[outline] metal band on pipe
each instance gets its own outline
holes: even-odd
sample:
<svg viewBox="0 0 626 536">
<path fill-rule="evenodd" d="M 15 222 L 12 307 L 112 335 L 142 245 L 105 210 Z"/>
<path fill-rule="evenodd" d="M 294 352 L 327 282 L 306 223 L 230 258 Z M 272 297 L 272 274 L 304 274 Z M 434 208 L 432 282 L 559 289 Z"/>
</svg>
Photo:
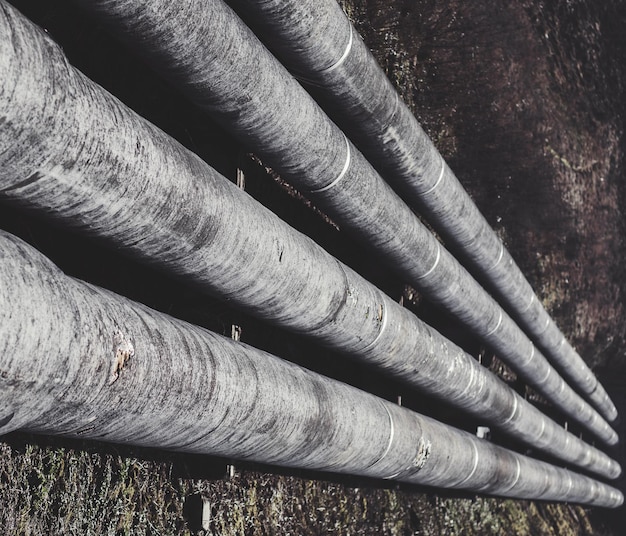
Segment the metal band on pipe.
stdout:
<svg viewBox="0 0 626 536">
<path fill-rule="evenodd" d="M 351 24 L 349 24 L 349 40 L 345 50 L 342 55 L 334 64 L 327 68 L 320 71 L 320 74 L 327 74 L 335 70 L 343 64 L 347 58 L 350 52 L 352 47 L 354 30 Z"/>
<path fill-rule="evenodd" d="M 350 166 L 351 160 L 351 154 L 350 143 L 348 139 L 344 136 L 346 147 L 346 157 L 344 165 L 341 171 L 337 177 L 327 185 L 319 189 L 311 190 L 311 192 L 316 193 L 324 192 L 332 188 L 343 179 L 347 172 Z"/>
</svg>

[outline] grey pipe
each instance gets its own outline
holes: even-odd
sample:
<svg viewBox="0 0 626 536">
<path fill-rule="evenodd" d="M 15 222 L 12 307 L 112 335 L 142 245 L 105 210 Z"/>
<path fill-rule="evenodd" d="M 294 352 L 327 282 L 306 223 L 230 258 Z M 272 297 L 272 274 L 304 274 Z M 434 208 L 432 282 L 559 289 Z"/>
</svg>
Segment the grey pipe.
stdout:
<svg viewBox="0 0 626 536">
<path fill-rule="evenodd" d="M 7 111 L 0 125 L 0 199 L 27 206 L 81 232 L 109 240 L 116 247 L 260 317 L 357 358 L 461 409 L 530 446 L 604 477 L 615 478 L 621 473 L 617 462 L 563 430 L 462 351 L 307 238 L 298 233 L 196 157 L 71 67 L 58 46 L 10 7 L 0 2 L 0 109 Z M 607 425 L 602 429 L 608 443 L 618 439 Z"/>
<path fill-rule="evenodd" d="M 472 271 L 494 291 L 507 310 L 523 327 L 568 381 L 583 393 L 610 421 L 618 417 L 615 407 L 593 373 L 569 343 L 545 309 L 510 254 L 444 161 L 409 109 L 403 102 L 350 22 L 335 0 L 228 0 L 241 14 L 266 44 L 296 76 L 313 85 L 332 106 L 332 116 L 388 181 L 414 206 L 424 213 L 437 231 L 462 254 Z"/>
<path fill-rule="evenodd" d="M 424 293 L 475 332 L 531 386 L 577 422 L 600 419 L 594 410 L 583 403 L 506 313 L 441 245 L 302 88 L 263 46 L 232 10 L 220 1 L 112 0 L 104 2 L 76 0 L 109 21 L 113 30 L 147 58 L 152 65 L 224 126 L 260 155 L 288 180 L 304 190 L 344 228 L 366 243 Z M 580 414 L 575 408 L 585 408 Z"/>
<path fill-rule="evenodd" d="M 0 347 L 3 357 L 0 379 L 0 433 L 19 428 L 38 433 L 78 437 L 251 460 L 269 464 L 337 472 L 514 497 L 576 502 L 616 508 L 623 503 L 622 493 L 600 482 L 514 453 L 336 381 L 331 380 L 247 346 L 177 320 L 109 292 L 65 276 L 50 261 L 23 242 L 0 231 Z"/>
</svg>

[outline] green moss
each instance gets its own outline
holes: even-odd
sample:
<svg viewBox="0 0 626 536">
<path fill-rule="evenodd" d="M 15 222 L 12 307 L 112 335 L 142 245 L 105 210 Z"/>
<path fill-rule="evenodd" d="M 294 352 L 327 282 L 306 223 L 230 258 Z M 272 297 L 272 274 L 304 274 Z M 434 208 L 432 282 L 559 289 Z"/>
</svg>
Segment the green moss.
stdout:
<svg viewBox="0 0 626 536">
<path fill-rule="evenodd" d="M 211 504 L 211 533 L 219 536 L 281 534 L 343 534 L 396 536 L 413 535 L 501 535 L 594 535 L 588 510 L 578 506 L 547 504 L 477 497 L 447 497 L 405 488 L 379 487 L 369 482 L 332 481 L 267 474 L 238 468 L 233 478 L 221 477 L 226 471 L 216 471 L 217 478 L 194 478 L 194 471 L 207 472 L 203 464 L 217 464 L 215 460 L 145 451 L 135 451 L 88 443 L 81 447 L 37 444 L 38 438 L 16 434 L 7 443 L 0 443 L 0 524 L 6 535 L 21 534 L 43 535 L 64 534 L 99 535 L 193 534 L 189 527 L 200 526 L 200 511 L 185 511 L 185 501 L 198 493 Z"/>
</svg>

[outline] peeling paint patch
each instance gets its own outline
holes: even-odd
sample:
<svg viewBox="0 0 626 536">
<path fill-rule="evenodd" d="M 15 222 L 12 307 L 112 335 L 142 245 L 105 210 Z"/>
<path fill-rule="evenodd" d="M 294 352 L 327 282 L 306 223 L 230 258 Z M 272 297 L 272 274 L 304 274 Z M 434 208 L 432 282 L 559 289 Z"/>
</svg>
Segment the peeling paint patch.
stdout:
<svg viewBox="0 0 626 536">
<path fill-rule="evenodd" d="M 413 466 L 418 470 L 422 469 L 425 465 L 427 461 L 430 456 L 431 450 L 431 442 L 420 437 L 418 444 L 418 451 L 413 463 Z"/>
<path fill-rule="evenodd" d="M 123 369 L 129 359 L 134 356 L 135 353 L 133 345 L 129 338 L 126 338 L 122 331 L 118 330 L 113 334 L 113 344 L 114 360 L 112 365 L 110 374 L 109 385 L 113 384 L 118 379 L 120 371 Z"/>
</svg>

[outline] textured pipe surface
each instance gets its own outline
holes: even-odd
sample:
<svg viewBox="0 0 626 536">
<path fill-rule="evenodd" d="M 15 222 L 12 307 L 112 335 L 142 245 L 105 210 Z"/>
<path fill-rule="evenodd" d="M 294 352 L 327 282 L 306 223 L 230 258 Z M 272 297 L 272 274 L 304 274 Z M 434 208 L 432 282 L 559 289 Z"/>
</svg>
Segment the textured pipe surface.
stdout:
<svg viewBox="0 0 626 536">
<path fill-rule="evenodd" d="M 28 206 L 84 233 L 110 240 L 116 247 L 258 316 L 349 354 L 471 414 L 530 446 L 610 479 L 619 476 L 620 466 L 606 455 L 563 430 L 462 351 L 306 237 L 297 232 L 195 156 L 71 67 L 56 44 L 7 6 L 0 13 L 1 47 L 0 64 L 0 106 L 8 112 L 0 125 L 0 199 Z"/>
<path fill-rule="evenodd" d="M 575 502 L 617 508 L 624 500 L 620 492 L 595 480 L 508 451 L 344 384 L 316 374 L 265 353 L 149 309 L 120 296 L 65 276 L 47 259 L 20 240 L 0 231 L 0 304 L 2 366 L 0 400 L 3 411 L 0 432 L 20 428 L 36 432 L 232 457 L 277 465 L 338 472 L 514 497 Z M 111 370 L 116 370 L 117 379 L 111 382 Z"/>
<path fill-rule="evenodd" d="M 0 87 L 0 102 L 8 113 L 0 126 L 0 197 L 33 208 L 83 232 L 102 237 L 131 254 L 278 325 L 313 337 L 318 341 L 359 358 L 510 433 L 531 447 L 540 448 L 557 457 L 613 479 L 621 470 L 614 461 L 563 430 L 505 386 L 462 351 L 308 239 L 284 223 L 193 155 L 70 67 L 58 47 L 35 28 L 6 7 L 3 15 L 2 70 L 4 83 Z"/>
<path fill-rule="evenodd" d="M 411 203 L 423 212 L 437 231 L 462 254 L 475 274 L 493 290 L 508 311 L 525 329 L 571 384 L 575 385 L 610 421 L 618 417 L 615 407 L 593 373 L 569 343 L 545 309 L 510 254 L 444 161 L 413 115 L 400 97 L 335 0 L 228 0 L 254 29 L 264 42 L 296 76 L 314 85 L 330 104 L 326 109 L 388 181 Z"/>
<path fill-rule="evenodd" d="M 528 383 L 571 418 L 609 442 L 616 442 L 616 435 L 600 415 L 569 387 L 516 324 L 441 245 L 293 78 L 264 47 L 233 11 L 220 1 L 188 0 L 174 3 L 162 0 L 111 0 L 104 2 L 77 0 L 110 22 L 112 28 L 159 71 L 226 128 L 259 154 L 286 179 L 304 190 L 344 228 L 376 250 L 379 255 L 402 273 L 415 286 L 471 329 Z"/>
</svg>

